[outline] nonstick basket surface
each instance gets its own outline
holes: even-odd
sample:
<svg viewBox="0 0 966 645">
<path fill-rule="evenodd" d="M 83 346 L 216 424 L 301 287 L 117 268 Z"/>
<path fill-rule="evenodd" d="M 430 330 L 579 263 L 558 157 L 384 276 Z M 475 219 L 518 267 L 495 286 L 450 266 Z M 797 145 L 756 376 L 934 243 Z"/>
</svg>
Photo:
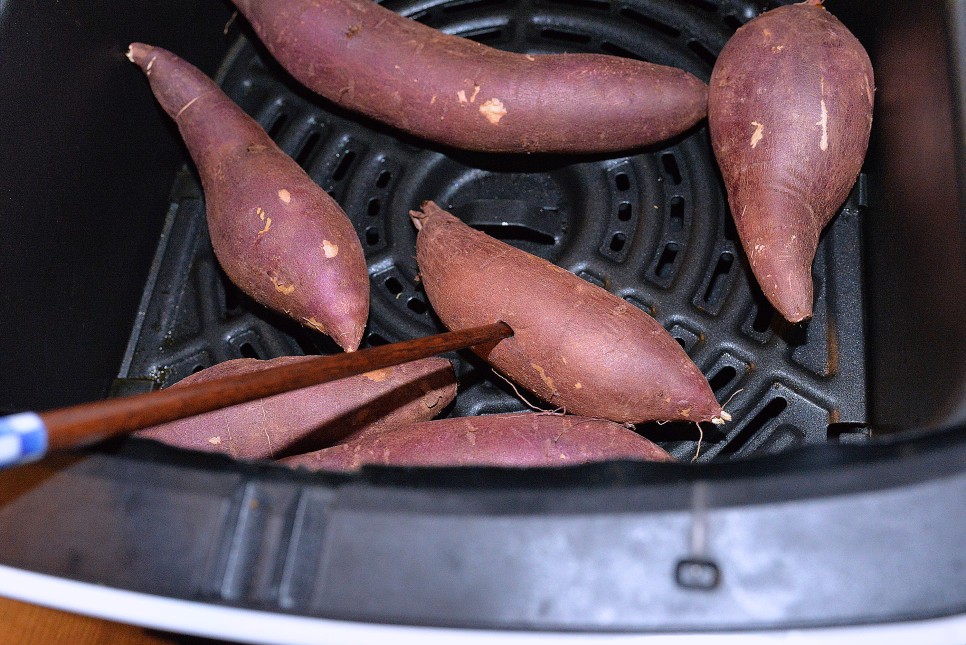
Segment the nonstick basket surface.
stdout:
<svg viewBox="0 0 966 645">
<path fill-rule="evenodd" d="M 725 427 L 704 426 L 700 460 L 778 451 L 802 444 L 865 438 L 866 388 L 861 241 L 867 179 L 865 174 L 822 239 L 813 268 L 816 298 L 814 319 L 804 325 L 788 325 L 774 312 L 755 283 L 736 234 L 704 124 L 665 144 L 616 156 L 487 155 L 440 148 L 338 108 L 300 87 L 246 32 L 232 49 L 218 77 L 222 87 L 346 210 L 362 241 L 370 271 L 372 304 L 364 348 L 442 331 L 419 281 L 415 255 L 415 232 L 407 212 L 430 198 L 479 230 L 551 261 L 616 294 L 657 318 L 687 350 L 735 420 Z M 174 187 L 169 215 L 115 392 L 168 386 L 193 372 L 228 359 L 337 351 L 331 340 L 272 313 L 245 297 L 220 271 L 208 241 L 201 190 L 187 167 Z M 433 27 L 504 49 L 527 53 L 591 52 L 630 57 L 685 69 L 707 82 L 716 55 L 734 30 L 762 10 L 760 3 L 734 0 L 665 3 L 652 1 L 410 0 L 386 5 Z M 527 410 L 507 384 L 468 351 L 453 355 L 461 388 L 449 417 Z M 692 424 L 641 425 L 639 429 L 679 458 L 689 459 L 697 452 L 698 428 Z"/>
</svg>

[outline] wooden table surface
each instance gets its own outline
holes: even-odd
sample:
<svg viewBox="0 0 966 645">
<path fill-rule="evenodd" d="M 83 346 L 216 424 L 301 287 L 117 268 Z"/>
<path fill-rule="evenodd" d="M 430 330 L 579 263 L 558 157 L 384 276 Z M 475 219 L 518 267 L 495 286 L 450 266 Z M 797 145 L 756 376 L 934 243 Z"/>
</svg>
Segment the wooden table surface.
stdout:
<svg viewBox="0 0 966 645">
<path fill-rule="evenodd" d="M 0 597 L 0 645 L 64 644 L 77 645 L 172 645 L 184 642 L 176 636 L 167 635 L 135 627 L 49 609 Z"/>
</svg>

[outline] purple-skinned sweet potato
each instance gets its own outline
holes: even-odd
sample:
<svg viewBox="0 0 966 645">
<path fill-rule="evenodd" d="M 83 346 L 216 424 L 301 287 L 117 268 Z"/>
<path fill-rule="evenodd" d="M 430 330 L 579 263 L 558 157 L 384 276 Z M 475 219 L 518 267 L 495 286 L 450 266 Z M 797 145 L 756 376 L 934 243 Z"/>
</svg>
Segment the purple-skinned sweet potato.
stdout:
<svg viewBox="0 0 966 645">
<path fill-rule="evenodd" d="M 458 148 L 495 152 L 605 152 L 625 150 L 658 142 L 687 130 L 707 114 L 707 86 L 683 70 L 620 57 L 595 54 L 523 54 L 500 51 L 464 38 L 448 35 L 400 15 L 370 0 L 233 0 L 273 56 L 302 84 L 337 104 L 423 138 Z"/>
<path fill-rule="evenodd" d="M 429 201 L 410 214 L 418 229 L 417 258 L 421 279 L 433 308 L 447 328 L 462 329 L 503 320 L 515 331 L 513 336 L 494 345 L 472 349 L 502 373 L 555 407 L 575 414 L 626 423 L 667 420 L 721 423 L 729 418 L 716 400 L 707 380 L 677 342 L 654 318 L 614 295 L 549 262 L 508 245 L 470 227 Z"/>
<path fill-rule="evenodd" d="M 675 461 L 670 455 L 654 443 L 622 425 L 604 420 L 566 415 L 526 413 L 447 419 L 413 424 L 374 432 L 363 438 L 318 451 L 294 456 L 281 460 L 286 465 L 317 470 L 350 471 L 367 464 L 402 466 L 496 466 L 519 467 L 561 466 L 608 460 Z"/>
<path fill-rule="evenodd" d="M 861 168 L 869 141 L 874 97 L 874 73 L 866 51 L 844 25 L 814 0 L 768 11 L 739 29 L 724 47 L 714 67 L 709 90 L 709 126 L 714 151 L 726 183 L 731 211 L 743 246 L 757 280 L 767 298 L 789 322 L 799 322 L 812 316 L 813 292 L 811 268 L 821 232 L 848 195 Z"/>
<path fill-rule="evenodd" d="M 155 95 L 165 112 L 176 122 L 198 170 L 204 190 L 210 236 L 216 257 L 230 279 L 253 299 L 329 336 L 348 352 L 359 348 L 369 310 L 369 279 L 361 244 L 350 220 L 334 200 L 267 136 L 264 130 L 225 95 L 218 86 L 197 69 L 164 49 L 134 42 L 127 56 L 143 70 Z"/>
<path fill-rule="evenodd" d="M 241 459 L 275 458 L 316 449 L 365 435 L 370 432 L 432 419 L 456 397 L 456 379 L 449 361 L 438 358 L 429 358 L 252 401 L 142 430 L 137 435 L 184 448 L 210 452 L 222 452 Z M 312 357 L 282 357 L 270 360 L 238 359 L 222 363 L 185 378 L 171 387 L 183 387 L 221 377 L 249 373 L 278 365 L 307 360 Z"/>
</svg>

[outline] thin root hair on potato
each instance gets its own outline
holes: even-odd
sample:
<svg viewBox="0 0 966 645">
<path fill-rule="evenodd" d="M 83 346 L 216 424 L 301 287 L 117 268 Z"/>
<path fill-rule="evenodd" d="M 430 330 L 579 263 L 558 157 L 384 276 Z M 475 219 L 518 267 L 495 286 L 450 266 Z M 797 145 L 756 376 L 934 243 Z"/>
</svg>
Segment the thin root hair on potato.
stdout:
<svg viewBox="0 0 966 645">
<path fill-rule="evenodd" d="M 694 423 L 697 427 L 699 435 L 695 453 L 691 460 L 691 463 L 694 463 L 699 457 L 703 440 L 703 429 L 699 423 Z"/>
<path fill-rule="evenodd" d="M 491 372 L 507 383 L 513 390 L 518 399 L 531 409 L 538 413 L 549 414 L 556 412 L 549 410 L 540 407 L 530 402 L 527 398 L 522 395 L 515 384 L 496 370 L 491 370 Z"/>
<path fill-rule="evenodd" d="M 737 394 L 741 392 L 745 388 L 739 388 L 732 393 L 729 397 L 722 405 L 722 409 L 720 414 L 720 418 L 713 418 L 712 421 L 715 425 L 723 425 L 727 422 L 732 421 L 732 415 L 724 409 Z"/>
</svg>

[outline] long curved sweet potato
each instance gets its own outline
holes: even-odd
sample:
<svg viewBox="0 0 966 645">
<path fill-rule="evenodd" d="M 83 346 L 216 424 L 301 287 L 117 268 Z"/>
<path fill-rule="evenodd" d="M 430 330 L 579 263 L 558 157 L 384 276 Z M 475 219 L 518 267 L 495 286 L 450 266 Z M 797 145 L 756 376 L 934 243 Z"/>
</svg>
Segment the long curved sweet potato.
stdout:
<svg viewBox="0 0 966 645">
<path fill-rule="evenodd" d="M 498 152 L 608 152 L 652 144 L 682 132 L 707 115 L 707 87 L 699 79 L 681 70 L 625 58 L 595 54 L 527 55 L 500 51 L 469 40 L 441 33 L 389 10 L 370 0 L 233 0 L 275 58 L 300 82 L 333 102 L 423 138 L 464 149 Z"/>
<path fill-rule="evenodd" d="M 491 347 L 478 347 L 473 350 L 504 374 L 550 403 L 575 414 L 633 423 L 656 420 L 712 421 L 720 423 L 727 418 L 704 377 L 680 346 L 660 324 L 638 308 L 559 267 L 471 228 L 429 201 L 420 212 L 410 212 L 418 229 L 417 260 L 427 295 L 440 319 L 453 330 L 502 321 L 512 326 L 515 335 Z"/>
<path fill-rule="evenodd" d="M 368 316 L 370 284 L 361 244 L 351 222 L 335 201 L 268 137 L 262 128 L 227 97 L 208 77 L 182 59 L 160 48 L 134 42 L 127 56 L 142 68 L 159 103 L 176 122 L 200 174 L 206 202 L 208 224 L 215 255 L 231 280 L 257 301 L 330 336 L 347 351 L 358 349 Z"/>
<path fill-rule="evenodd" d="M 372 431 L 431 419 L 442 411 L 456 396 L 455 374 L 448 360 L 429 358 L 248 402 L 142 430 L 137 435 L 180 447 L 211 452 L 221 452 L 243 459 L 273 458 L 306 451 L 363 436 Z M 238 359 L 219 364 L 179 381 L 172 388 L 182 387 L 216 378 L 262 370 L 277 365 L 306 360 L 311 357 L 282 357 L 270 360 Z"/>
<path fill-rule="evenodd" d="M 796 323 L 811 316 L 813 301 L 811 268 L 821 232 L 848 195 L 864 160 L 871 128 L 874 90 L 873 69 L 865 49 L 843 24 L 818 4 L 817 0 L 770 10 L 739 29 L 724 47 L 714 67 L 709 92 L 709 125 L 714 151 L 724 177 L 737 230 L 754 273 L 765 295 L 787 320 Z"/>
<path fill-rule="evenodd" d="M 372 433 L 362 439 L 348 442 L 326 449 L 283 459 L 282 463 L 293 467 L 300 466 L 315 470 L 355 470 L 366 464 L 405 466 L 491 466 L 530 467 L 572 465 L 596 461 L 624 459 L 654 461 L 674 461 L 673 457 L 655 444 L 624 426 L 606 420 L 564 415 L 522 413 L 429 421 Z"/>
</svg>

